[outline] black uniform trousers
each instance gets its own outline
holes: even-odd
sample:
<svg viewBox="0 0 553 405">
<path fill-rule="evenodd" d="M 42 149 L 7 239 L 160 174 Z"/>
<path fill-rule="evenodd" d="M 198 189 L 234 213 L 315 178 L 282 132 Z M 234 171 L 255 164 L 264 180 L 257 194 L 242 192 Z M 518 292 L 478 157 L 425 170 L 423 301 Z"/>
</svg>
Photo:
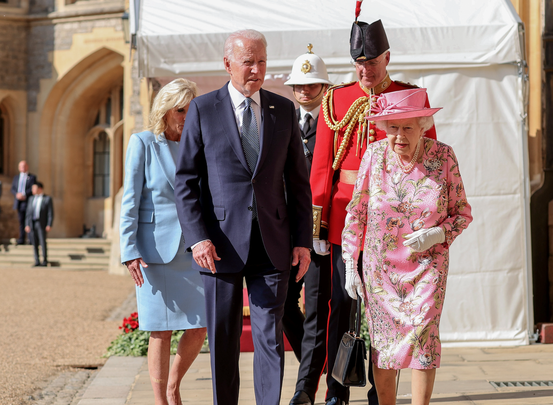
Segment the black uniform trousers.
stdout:
<svg viewBox="0 0 553 405">
<path fill-rule="evenodd" d="M 349 388 L 343 386 L 332 377 L 332 371 L 340 342 L 344 333 L 348 331 L 349 327 L 349 318 L 352 302 L 352 300 L 345 289 L 345 264 L 342 258 L 342 250 L 340 245 L 331 244 L 332 268 L 332 288 L 330 304 L 330 312 L 328 320 L 328 332 L 327 351 L 328 365 L 326 401 L 334 397 L 338 397 L 347 403 L 349 400 Z M 369 349 L 368 376 L 369 381 L 372 385 L 367 394 L 369 405 L 378 405 L 378 401 L 372 369 L 372 363 Z M 362 274 L 362 256 L 360 255 L 358 262 L 358 271 Z"/>
<path fill-rule="evenodd" d="M 296 391 L 304 391 L 314 400 L 318 387 L 319 381 L 326 363 L 326 336 L 331 285 L 331 264 L 330 255 L 322 256 L 312 252 L 310 266 L 308 271 L 300 282 L 295 281 L 299 266 L 294 267 L 291 271 L 283 321 L 284 332 L 293 349 L 296 356 L 300 362 L 296 387 Z M 305 286 L 305 317 L 298 305 L 302 287 Z"/>
</svg>

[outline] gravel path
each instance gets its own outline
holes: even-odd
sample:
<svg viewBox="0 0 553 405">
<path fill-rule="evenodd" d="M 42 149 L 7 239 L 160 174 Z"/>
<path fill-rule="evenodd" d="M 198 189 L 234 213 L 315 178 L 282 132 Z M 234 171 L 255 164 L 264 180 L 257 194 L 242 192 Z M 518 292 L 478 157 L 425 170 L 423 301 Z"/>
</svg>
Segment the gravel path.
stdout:
<svg viewBox="0 0 553 405">
<path fill-rule="evenodd" d="M 0 405 L 71 404 L 75 401 L 70 397 L 87 384 L 97 367 L 103 365 L 106 360 L 102 356 L 109 344 L 120 332 L 118 328 L 124 316 L 130 314 L 120 310 L 133 304 L 131 296 L 134 289 L 132 281 L 129 277 L 110 275 L 103 271 L 71 271 L 52 268 L 7 268 L 0 263 Z"/>
</svg>

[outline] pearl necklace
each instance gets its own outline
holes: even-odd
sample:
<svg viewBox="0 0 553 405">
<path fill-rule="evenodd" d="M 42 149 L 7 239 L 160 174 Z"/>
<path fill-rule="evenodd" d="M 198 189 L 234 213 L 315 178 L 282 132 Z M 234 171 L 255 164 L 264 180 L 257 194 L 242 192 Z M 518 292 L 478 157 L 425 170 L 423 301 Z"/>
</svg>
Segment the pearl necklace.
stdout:
<svg viewBox="0 0 553 405">
<path fill-rule="evenodd" d="M 413 169 L 417 161 L 418 157 L 422 138 L 417 142 L 417 146 L 415 152 L 411 161 L 406 165 L 403 164 L 402 160 L 399 156 L 399 154 L 395 153 L 395 158 L 397 163 L 400 167 L 403 172 L 407 174 L 411 172 Z"/>
</svg>

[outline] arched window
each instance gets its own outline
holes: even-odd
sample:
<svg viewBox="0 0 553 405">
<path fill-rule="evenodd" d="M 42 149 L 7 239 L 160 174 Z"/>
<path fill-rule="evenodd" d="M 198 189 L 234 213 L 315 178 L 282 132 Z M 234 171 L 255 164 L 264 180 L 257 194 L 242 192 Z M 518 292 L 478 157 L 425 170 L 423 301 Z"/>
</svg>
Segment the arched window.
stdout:
<svg viewBox="0 0 553 405">
<path fill-rule="evenodd" d="M 98 136 L 94 141 L 94 158 L 93 162 L 94 184 L 93 197 L 109 197 L 110 193 L 110 141 L 106 131 L 101 131 Z"/>
</svg>

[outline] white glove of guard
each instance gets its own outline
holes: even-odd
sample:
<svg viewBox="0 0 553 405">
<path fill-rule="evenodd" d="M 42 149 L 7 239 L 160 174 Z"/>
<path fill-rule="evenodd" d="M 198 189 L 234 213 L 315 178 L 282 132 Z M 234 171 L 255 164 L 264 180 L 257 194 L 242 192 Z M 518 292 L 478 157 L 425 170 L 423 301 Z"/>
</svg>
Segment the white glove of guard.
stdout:
<svg viewBox="0 0 553 405">
<path fill-rule="evenodd" d="M 428 229 L 422 229 L 405 236 L 405 240 L 402 244 L 409 247 L 414 251 L 417 252 L 422 252 L 427 250 L 434 245 L 445 241 L 445 235 L 443 229 L 440 227 L 433 227 Z"/>
<path fill-rule="evenodd" d="M 352 258 L 346 258 L 345 263 L 345 288 L 348 294 L 353 300 L 357 300 L 357 294 L 363 302 L 363 287 L 361 279 L 357 270 L 357 261 Z"/>
<path fill-rule="evenodd" d="M 315 253 L 322 256 L 329 255 L 330 253 L 330 243 L 326 240 L 314 239 L 313 242 L 313 247 L 315 251 Z"/>
</svg>

